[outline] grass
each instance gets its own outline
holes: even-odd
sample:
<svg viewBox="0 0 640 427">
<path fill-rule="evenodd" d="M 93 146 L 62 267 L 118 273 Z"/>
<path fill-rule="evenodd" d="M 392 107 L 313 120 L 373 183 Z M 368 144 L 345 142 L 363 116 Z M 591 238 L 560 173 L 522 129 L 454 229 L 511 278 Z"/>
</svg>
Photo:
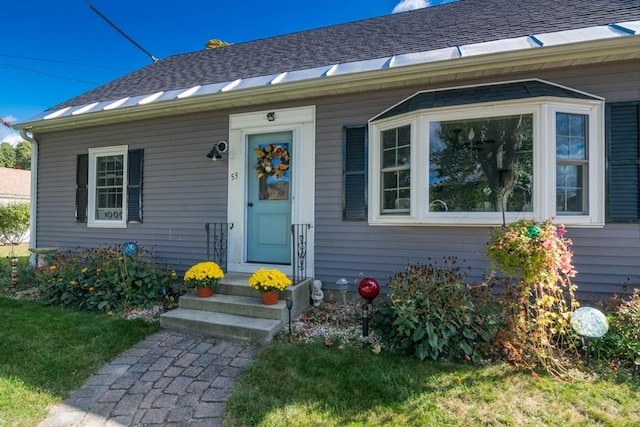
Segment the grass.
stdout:
<svg viewBox="0 0 640 427">
<path fill-rule="evenodd" d="M 388 354 L 373 354 L 370 350 L 350 347 L 342 348 L 313 344 L 276 342 L 261 351 L 255 364 L 248 368 L 229 402 L 225 419 L 225 425 L 236 426 L 457 426 L 482 425 L 525 426 L 635 426 L 640 426 L 640 382 L 637 378 L 621 381 L 582 377 L 571 382 L 516 371 L 504 364 L 479 367 L 437 362 L 421 362 L 416 359 Z"/>
<path fill-rule="evenodd" d="M 148 335 L 158 330 L 158 325 L 147 323 L 141 320 L 130 321 L 101 314 L 73 311 L 52 307 L 46 307 L 31 301 L 19 301 L 0 297 L 0 426 L 23 426 L 36 425 L 46 414 L 47 405 L 61 401 L 74 389 L 78 387 L 106 362 Z"/>
<path fill-rule="evenodd" d="M 0 245 L 0 258 L 5 258 L 14 256 L 19 257 L 27 257 L 31 254 L 28 250 L 28 246 L 27 242 L 22 244 L 14 245 Z"/>
</svg>

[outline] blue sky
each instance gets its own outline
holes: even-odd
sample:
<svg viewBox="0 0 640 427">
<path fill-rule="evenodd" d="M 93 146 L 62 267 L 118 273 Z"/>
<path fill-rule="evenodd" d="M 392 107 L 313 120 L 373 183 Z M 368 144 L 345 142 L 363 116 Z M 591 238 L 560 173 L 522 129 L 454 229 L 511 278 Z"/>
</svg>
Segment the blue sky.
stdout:
<svg viewBox="0 0 640 427">
<path fill-rule="evenodd" d="M 1 11 L 2 34 L 0 46 L 0 118 L 10 122 L 20 122 L 73 97 L 149 64 L 151 59 L 124 38 L 91 10 L 86 0 L 10 0 L 3 4 Z M 236 43 L 380 16 L 446 2 L 446 0 L 334 0 L 307 2 L 289 0 L 206 2 L 199 0 L 89 0 L 89 2 L 151 54 L 160 59 L 173 55 L 202 49 L 209 39 L 218 39 L 231 43 Z M 19 139 L 14 131 L 0 125 L 0 142 L 16 143 Z"/>
</svg>

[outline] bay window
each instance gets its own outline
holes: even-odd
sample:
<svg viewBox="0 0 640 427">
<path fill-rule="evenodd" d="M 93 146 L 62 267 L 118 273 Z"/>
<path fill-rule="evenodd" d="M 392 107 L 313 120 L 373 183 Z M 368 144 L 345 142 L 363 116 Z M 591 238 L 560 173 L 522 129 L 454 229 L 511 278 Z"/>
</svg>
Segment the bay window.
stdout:
<svg viewBox="0 0 640 427">
<path fill-rule="evenodd" d="M 469 102 L 468 89 L 448 90 L 445 97 L 442 93 L 414 96 L 370 121 L 371 148 L 369 152 L 369 162 L 372 172 L 369 176 L 369 222 L 373 224 L 495 225 L 523 218 L 545 219 L 554 217 L 566 224 L 588 226 L 602 226 L 604 221 L 604 194 L 603 103 L 601 99 L 552 85 L 535 80 L 533 88 L 544 85 L 545 96 L 512 95 L 507 89 L 503 98 L 487 104 L 482 87 L 472 92 L 478 102 Z M 485 92 L 495 97 L 497 85 L 493 85 Z M 456 99 L 463 99 L 462 105 L 456 105 Z"/>
</svg>

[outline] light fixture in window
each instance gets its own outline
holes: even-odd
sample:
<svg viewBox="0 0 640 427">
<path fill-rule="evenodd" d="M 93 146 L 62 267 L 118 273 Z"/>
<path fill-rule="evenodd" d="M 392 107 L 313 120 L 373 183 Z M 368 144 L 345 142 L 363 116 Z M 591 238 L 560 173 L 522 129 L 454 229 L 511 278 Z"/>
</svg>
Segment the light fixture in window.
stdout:
<svg viewBox="0 0 640 427">
<path fill-rule="evenodd" d="M 268 121 L 273 122 L 271 121 L 275 121 L 275 112 L 268 112 L 266 116 Z"/>
<path fill-rule="evenodd" d="M 211 150 L 206 156 L 208 158 L 212 160 L 212 161 L 216 161 L 218 159 L 222 158 L 221 153 L 227 152 L 228 148 L 228 143 L 225 141 L 219 141 L 218 143 L 214 144 L 213 148 Z"/>
</svg>

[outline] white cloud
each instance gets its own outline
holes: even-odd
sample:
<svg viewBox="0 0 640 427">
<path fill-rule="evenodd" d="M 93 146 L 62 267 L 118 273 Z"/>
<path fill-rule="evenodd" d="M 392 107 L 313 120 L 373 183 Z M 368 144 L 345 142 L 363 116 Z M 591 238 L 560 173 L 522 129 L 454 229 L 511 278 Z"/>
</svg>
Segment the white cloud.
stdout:
<svg viewBox="0 0 640 427">
<path fill-rule="evenodd" d="M 401 0 L 394 8 L 392 13 L 396 13 L 414 10 L 433 6 L 437 6 L 442 4 L 449 3 L 456 1 L 457 0 Z"/>
<path fill-rule="evenodd" d="M 18 131 L 14 130 L 3 125 L 0 125 L 0 143 L 6 143 L 4 142 L 10 143 L 13 147 L 23 140 Z M 16 120 L 16 118 L 12 116 L 6 116 L 1 119 L 9 123 L 14 123 Z"/>
<path fill-rule="evenodd" d="M 419 9 L 431 6 L 431 1 L 427 0 L 401 0 L 394 8 L 392 13 L 396 13 Z"/>
</svg>

